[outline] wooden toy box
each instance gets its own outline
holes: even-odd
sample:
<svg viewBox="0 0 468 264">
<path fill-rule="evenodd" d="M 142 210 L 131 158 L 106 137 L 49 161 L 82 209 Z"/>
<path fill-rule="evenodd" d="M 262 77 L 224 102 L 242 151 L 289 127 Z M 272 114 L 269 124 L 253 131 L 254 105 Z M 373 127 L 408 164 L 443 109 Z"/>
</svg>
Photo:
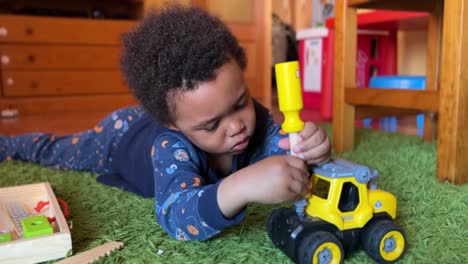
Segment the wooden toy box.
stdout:
<svg viewBox="0 0 468 264">
<path fill-rule="evenodd" d="M 0 243 L 0 263 L 33 263 L 62 258 L 72 254 L 72 244 L 70 230 L 60 207 L 49 183 L 45 182 L 41 183 L 10 187 L 0 188 L 0 231 L 11 233 L 12 240 L 7 242 Z M 48 217 L 55 217 L 55 222 L 52 222 L 53 234 L 40 236 L 31 238 L 22 238 L 18 236 L 10 219 L 7 209 L 7 204 L 15 203 L 21 206 L 25 211 L 31 215 L 35 214 L 34 209 L 39 201 L 49 202 L 49 205 L 43 209 L 40 213 Z"/>
</svg>

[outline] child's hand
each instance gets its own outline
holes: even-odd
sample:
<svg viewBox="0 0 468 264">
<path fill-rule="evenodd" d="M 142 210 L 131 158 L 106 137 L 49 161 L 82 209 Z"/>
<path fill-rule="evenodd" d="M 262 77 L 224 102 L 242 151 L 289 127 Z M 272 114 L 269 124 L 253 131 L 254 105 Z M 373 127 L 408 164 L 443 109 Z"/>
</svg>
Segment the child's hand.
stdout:
<svg viewBox="0 0 468 264">
<path fill-rule="evenodd" d="M 330 142 L 328 137 L 322 128 L 318 126 L 311 122 L 305 122 L 304 129 L 299 133 L 300 139 L 297 144 L 293 147 L 293 151 L 298 154 L 298 156 L 304 160 L 309 164 L 318 164 L 326 162 L 330 159 Z M 278 146 L 284 149 L 290 149 L 289 141 L 288 137 L 279 141 Z"/>
<path fill-rule="evenodd" d="M 297 157 L 286 155 L 269 157 L 236 172 L 228 177 L 219 185 L 218 194 L 218 203 L 223 214 L 227 217 L 233 216 L 242 208 L 250 202 L 254 202 L 266 204 L 272 204 L 295 200 L 298 198 L 307 196 L 309 192 L 309 174 L 308 169 L 304 161 Z"/>
<path fill-rule="evenodd" d="M 287 156 L 273 156 L 262 160 L 246 168 L 245 171 L 249 176 L 244 179 L 245 194 L 249 202 L 255 202 L 269 204 L 277 203 L 294 200 L 300 197 L 306 196 L 308 192 L 309 174 L 306 164 L 300 159 L 296 157 Z"/>
</svg>

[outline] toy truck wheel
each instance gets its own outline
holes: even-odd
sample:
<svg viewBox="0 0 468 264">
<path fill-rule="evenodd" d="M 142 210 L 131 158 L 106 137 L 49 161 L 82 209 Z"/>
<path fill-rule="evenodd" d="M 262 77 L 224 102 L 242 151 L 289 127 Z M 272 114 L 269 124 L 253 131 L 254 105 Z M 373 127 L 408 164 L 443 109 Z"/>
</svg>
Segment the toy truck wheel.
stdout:
<svg viewBox="0 0 468 264">
<path fill-rule="evenodd" d="M 298 255 L 298 263 L 303 264 L 307 263 L 308 264 L 325 264 L 323 263 L 334 264 L 343 263 L 344 257 L 344 252 L 342 244 L 332 233 L 324 231 L 318 231 L 306 235 L 303 239 L 299 248 Z"/>
<path fill-rule="evenodd" d="M 284 232 L 284 228 L 287 223 L 292 221 L 293 218 L 297 218 L 294 210 L 290 208 L 278 208 L 272 212 L 267 221 L 266 227 L 269 237 L 274 243 L 284 238 L 280 235 Z"/>
<path fill-rule="evenodd" d="M 393 221 L 389 220 L 378 220 L 371 223 L 365 230 L 362 237 L 362 245 L 368 255 L 379 263 L 393 263 L 397 261 L 405 254 L 407 246 L 406 240 L 406 236 L 402 228 Z"/>
</svg>

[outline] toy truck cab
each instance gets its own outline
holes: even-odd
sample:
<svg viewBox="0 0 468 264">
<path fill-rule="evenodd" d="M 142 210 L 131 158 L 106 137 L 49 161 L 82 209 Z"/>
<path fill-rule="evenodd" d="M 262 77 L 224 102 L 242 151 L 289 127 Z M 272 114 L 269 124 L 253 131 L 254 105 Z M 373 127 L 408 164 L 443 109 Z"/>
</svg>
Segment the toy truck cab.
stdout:
<svg viewBox="0 0 468 264">
<path fill-rule="evenodd" d="M 365 166 L 356 164 L 343 160 L 337 160 L 315 168 L 311 178 L 314 184 L 314 188 L 311 196 L 308 200 L 308 205 L 306 208 L 306 214 L 312 217 L 317 217 L 334 225 L 340 230 L 346 230 L 356 228 L 361 228 L 377 213 L 386 213 L 394 220 L 396 216 L 396 199 L 393 194 L 380 190 L 375 187 L 368 188 L 368 182 L 375 186 L 374 182 L 378 175 L 377 171 L 371 172 L 369 168 Z"/>
<path fill-rule="evenodd" d="M 357 164 L 344 160 L 337 160 L 314 167 L 311 179 L 314 184 L 312 193 L 302 209 L 296 202 L 296 208 L 281 208 L 274 211 L 268 220 L 267 229 L 270 239 L 292 259 L 298 263 L 342 263 L 345 253 L 350 253 L 362 246 L 370 257 L 381 263 L 393 263 L 402 257 L 406 249 L 406 240 L 404 232 L 394 221 L 396 217 L 396 198 L 393 194 L 377 189 L 375 182 L 378 176 L 378 171 L 372 171 L 366 166 Z"/>
</svg>

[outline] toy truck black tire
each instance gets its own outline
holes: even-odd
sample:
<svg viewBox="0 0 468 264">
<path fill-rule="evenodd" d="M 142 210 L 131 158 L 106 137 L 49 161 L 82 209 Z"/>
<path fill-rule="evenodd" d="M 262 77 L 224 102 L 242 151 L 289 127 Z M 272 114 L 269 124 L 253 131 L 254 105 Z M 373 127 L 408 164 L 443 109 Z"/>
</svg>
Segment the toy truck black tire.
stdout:
<svg viewBox="0 0 468 264">
<path fill-rule="evenodd" d="M 344 258 L 345 253 L 341 241 L 335 236 L 334 231 L 335 229 L 330 224 L 323 221 L 317 221 L 312 228 L 309 224 L 304 225 L 303 221 L 300 220 L 293 208 L 281 208 L 274 210 L 268 219 L 266 226 L 267 232 L 271 241 L 296 263 L 312 263 L 312 257 L 316 253 L 319 246 L 325 243 L 329 243 L 328 245 L 335 249 L 333 252 L 340 251 L 340 258 Z M 322 243 L 314 244 L 317 234 L 322 238 L 323 238 Z"/>
<path fill-rule="evenodd" d="M 342 243 L 338 240 L 336 236 L 329 232 L 325 231 L 317 231 L 305 235 L 300 243 L 298 251 L 298 257 L 297 262 L 301 264 L 320 263 L 343 263 L 345 254 Z"/>
<path fill-rule="evenodd" d="M 289 208 L 279 208 L 274 210 L 268 219 L 266 227 L 270 240 L 278 247 L 284 251 L 285 251 L 285 244 L 289 237 L 291 233 L 291 229 L 297 225 L 298 221 L 297 215 L 293 209 Z M 295 221 L 297 222 L 294 224 L 287 224 Z"/>
<path fill-rule="evenodd" d="M 369 256 L 379 263 L 395 263 L 405 254 L 407 246 L 405 232 L 397 223 L 391 220 L 383 219 L 373 219 L 367 225 L 361 235 L 361 244 L 363 248 Z"/>
</svg>

